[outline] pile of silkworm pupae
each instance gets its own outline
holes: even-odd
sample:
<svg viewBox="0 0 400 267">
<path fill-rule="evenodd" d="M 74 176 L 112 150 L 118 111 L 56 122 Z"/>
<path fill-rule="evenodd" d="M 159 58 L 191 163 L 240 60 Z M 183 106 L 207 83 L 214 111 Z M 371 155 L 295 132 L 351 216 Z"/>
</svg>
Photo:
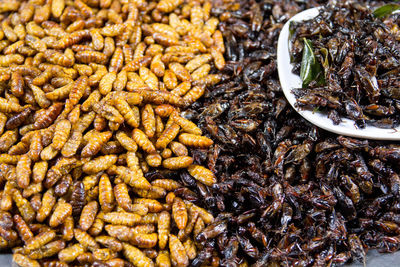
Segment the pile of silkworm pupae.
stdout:
<svg viewBox="0 0 400 267">
<path fill-rule="evenodd" d="M 214 219 L 210 213 L 190 201 L 190 194 L 180 182 L 173 178 L 176 171 L 184 168 L 197 182 L 210 186 L 216 182 L 216 177 L 209 169 L 195 164 L 186 147 L 206 148 L 214 144 L 195 124 L 180 114 L 181 109 L 189 106 L 202 96 L 207 87 L 218 83 L 223 77 L 216 71 L 225 68 L 223 34 L 216 29 L 220 20 L 210 15 L 212 4 L 207 1 L 162 0 L 158 1 L 130 0 L 5 0 L 0 2 L 0 144 L 0 249 L 13 249 L 13 260 L 20 266 L 63 266 L 74 265 L 119 266 L 187 266 L 196 256 L 197 245 L 194 239 Z"/>
</svg>

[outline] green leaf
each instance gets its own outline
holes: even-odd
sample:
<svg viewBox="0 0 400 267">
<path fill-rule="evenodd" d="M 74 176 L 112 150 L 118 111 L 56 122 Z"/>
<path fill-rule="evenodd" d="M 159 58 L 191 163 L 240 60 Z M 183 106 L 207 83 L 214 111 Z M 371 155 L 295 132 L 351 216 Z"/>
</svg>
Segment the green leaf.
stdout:
<svg viewBox="0 0 400 267">
<path fill-rule="evenodd" d="M 391 14 L 395 11 L 400 9 L 400 5 L 398 4 L 386 4 L 388 5 L 384 5 L 374 10 L 373 15 L 377 18 L 382 18 L 387 16 Z"/>
<path fill-rule="evenodd" d="M 317 60 L 314 54 L 312 45 L 311 41 L 304 38 L 304 47 L 303 52 L 300 72 L 300 76 L 303 82 L 303 88 L 308 87 L 309 83 L 315 80 L 321 85 L 325 83 L 324 77 L 321 66 Z"/>
</svg>

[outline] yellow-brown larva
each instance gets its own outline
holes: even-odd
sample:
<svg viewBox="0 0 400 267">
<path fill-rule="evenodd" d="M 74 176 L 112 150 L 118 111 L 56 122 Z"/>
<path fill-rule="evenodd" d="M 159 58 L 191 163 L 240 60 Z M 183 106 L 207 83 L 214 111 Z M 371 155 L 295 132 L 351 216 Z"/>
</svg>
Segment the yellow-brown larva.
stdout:
<svg viewBox="0 0 400 267">
<path fill-rule="evenodd" d="M 129 212 L 133 212 L 133 206 L 132 201 L 129 195 L 128 190 L 128 189 L 125 183 L 121 183 L 115 186 L 114 187 L 114 194 L 117 202 L 119 206 L 121 206 L 125 211 Z"/>
<path fill-rule="evenodd" d="M 115 72 L 110 72 L 105 75 L 104 75 L 100 81 L 99 86 L 99 90 L 102 95 L 106 95 L 111 92 L 112 88 L 113 88 L 113 84 L 116 79 L 117 76 Z"/>
<path fill-rule="evenodd" d="M 102 104 L 96 103 L 92 106 L 92 107 L 94 111 L 102 116 L 109 121 L 114 123 L 121 124 L 124 122 L 124 118 L 119 111 L 119 110 L 108 104 L 100 105 Z"/>
<path fill-rule="evenodd" d="M 183 243 L 183 244 L 187 255 L 190 260 L 193 260 L 197 255 L 195 243 L 189 238 Z"/>
<path fill-rule="evenodd" d="M 4 113 L 0 112 L 0 134 L 3 134 L 8 118 L 7 117 Z"/>
<path fill-rule="evenodd" d="M 172 217 L 173 217 L 176 224 L 179 229 L 183 229 L 186 227 L 188 219 L 188 215 L 186 205 L 183 201 L 183 200 L 178 197 L 175 197 L 172 206 Z"/>
<path fill-rule="evenodd" d="M 130 63 L 133 59 L 133 50 L 131 46 L 127 44 L 126 44 L 122 47 L 123 51 L 124 59 L 125 64 L 126 64 Z"/>
<path fill-rule="evenodd" d="M 191 76 L 188 70 L 183 66 L 179 63 L 175 63 L 177 62 L 173 63 L 170 63 L 169 65 L 169 69 L 170 69 L 174 72 L 178 79 L 179 79 L 182 81 L 191 81 Z"/>
<path fill-rule="evenodd" d="M 211 61 L 212 57 L 211 54 L 202 54 L 197 56 L 186 64 L 185 67 L 188 71 L 192 73 L 193 72 L 197 69 L 205 64 L 206 64 Z"/>
<path fill-rule="evenodd" d="M 110 37 L 106 37 L 104 40 L 104 47 L 102 53 L 107 57 L 105 58 L 112 56 L 115 50 L 115 43 L 114 39 Z"/>
<path fill-rule="evenodd" d="M 39 161 L 34 164 L 32 170 L 32 181 L 36 183 L 42 182 L 44 179 L 47 172 L 48 166 L 48 162 L 46 161 Z"/>
<path fill-rule="evenodd" d="M 167 193 L 165 189 L 160 187 L 154 186 L 150 186 L 152 187 L 148 190 L 138 189 L 134 188 L 133 190 L 139 197 L 153 199 L 161 199 L 165 197 Z"/>
<path fill-rule="evenodd" d="M 66 53 L 61 53 L 55 50 L 46 50 L 42 52 L 44 52 L 44 56 L 48 62 L 66 67 L 70 67 L 74 65 L 75 61 L 75 58 L 73 52 L 69 47 L 65 52 Z"/>
<path fill-rule="evenodd" d="M 172 112 L 176 110 L 175 109 L 172 105 L 167 104 L 163 104 L 158 106 L 155 108 L 155 113 L 161 117 L 163 118 L 165 117 L 169 117 Z"/>
<path fill-rule="evenodd" d="M 178 124 L 174 123 L 170 126 L 171 127 L 166 128 L 159 138 L 157 140 L 155 145 L 157 149 L 163 149 L 167 147 L 169 143 L 175 139 L 179 132 L 180 128 Z"/>
<path fill-rule="evenodd" d="M 56 207 L 50 218 L 49 224 L 51 227 L 55 227 L 63 223 L 66 218 L 72 214 L 72 208 L 71 204 L 67 203 L 58 203 L 57 202 Z"/>
<path fill-rule="evenodd" d="M 98 51 L 103 49 L 104 47 L 104 39 L 102 35 L 101 35 L 99 30 L 97 29 L 92 29 L 91 28 L 90 33 L 92 40 L 93 48 Z"/>
<path fill-rule="evenodd" d="M 116 91 L 121 91 L 125 89 L 127 82 L 128 78 L 127 75 L 127 71 L 125 70 L 123 70 L 118 73 L 115 82 L 114 80 L 113 89 Z"/>
<path fill-rule="evenodd" d="M 30 239 L 33 238 L 33 234 L 27 224 L 20 215 L 14 215 L 13 217 L 16 228 L 19 234 L 19 235 L 24 242 L 26 242 Z"/>
<path fill-rule="evenodd" d="M 159 212 L 163 210 L 163 207 L 160 202 L 154 199 L 140 198 L 135 198 L 134 201 L 135 204 L 142 204 L 148 207 L 150 213 L 151 212 L 155 212 L 155 213 Z"/>
<path fill-rule="evenodd" d="M 61 150 L 64 145 L 68 139 L 70 132 L 72 126 L 69 120 L 63 119 L 65 120 L 61 120 L 57 123 L 54 134 L 52 144 L 51 144 L 53 148 L 57 150 Z"/>
<path fill-rule="evenodd" d="M 152 167 L 156 167 L 160 166 L 162 162 L 162 158 L 160 154 L 158 153 L 154 153 L 146 155 L 146 158 L 145 158 L 148 165 Z"/>
<path fill-rule="evenodd" d="M 193 103 L 199 99 L 205 92 L 205 86 L 204 84 L 200 84 L 193 87 L 184 95 L 183 99 L 189 103 Z"/>
<path fill-rule="evenodd" d="M 117 256 L 117 254 L 108 248 L 96 248 L 98 249 L 94 249 L 92 253 L 94 259 L 99 261 L 103 261 L 104 262 L 113 259 Z"/>
<path fill-rule="evenodd" d="M 20 158 L 16 167 L 17 183 L 20 188 L 27 188 L 30 182 L 31 170 L 31 162 L 32 162 L 28 154 L 23 154 Z"/>
<path fill-rule="evenodd" d="M 138 246 L 140 248 L 152 248 L 156 246 L 157 245 L 158 237 L 156 233 L 144 234 L 146 233 L 140 233 L 133 235 L 133 238 L 131 239 L 131 243 L 134 245 Z"/>
<path fill-rule="evenodd" d="M 23 109 L 23 107 L 16 103 L 12 102 L 9 101 L 3 98 L 0 98 L 0 112 L 8 113 L 17 112 L 21 112 Z"/>
<path fill-rule="evenodd" d="M 110 213 L 105 213 L 103 219 L 104 221 L 111 224 L 118 225 L 133 226 L 141 222 L 141 216 L 137 214 L 125 212 L 108 212 Z"/>
<path fill-rule="evenodd" d="M 29 258 L 29 257 L 19 253 L 15 253 L 14 255 L 13 253 L 13 262 L 15 262 L 18 266 L 25 267 L 39 267 L 41 266 L 38 261 Z"/>
<path fill-rule="evenodd" d="M 62 226 L 62 239 L 66 241 L 69 241 L 73 239 L 74 238 L 74 234 L 73 230 L 75 226 L 74 224 L 74 220 L 72 216 L 68 216 L 65 220 Z"/>
<path fill-rule="evenodd" d="M 225 60 L 222 53 L 219 50 L 217 46 L 212 46 L 210 49 L 210 51 L 214 61 L 214 65 L 215 65 L 217 69 L 222 70 L 224 68 L 225 64 Z"/>
<path fill-rule="evenodd" d="M 79 120 L 81 113 L 80 104 L 79 104 L 75 106 L 69 113 L 67 118 L 70 123 L 73 124 L 77 123 Z"/>
<path fill-rule="evenodd" d="M 180 240 L 174 235 L 170 234 L 169 237 L 169 247 L 171 260 L 172 262 L 176 262 L 177 265 L 182 266 L 188 266 L 189 264 L 189 260 L 184 247 Z"/>
<path fill-rule="evenodd" d="M 172 37 L 176 39 L 179 39 L 180 37 L 179 35 L 174 28 L 167 24 L 159 23 L 154 23 L 150 25 L 155 32 L 158 32 Z"/>
<path fill-rule="evenodd" d="M 74 261 L 79 255 L 83 254 L 85 250 L 83 246 L 82 245 L 77 243 L 60 251 L 58 254 L 58 257 L 61 261 L 68 262 L 66 263 Z"/>
<path fill-rule="evenodd" d="M 90 236 L 87 232 L 80 230 L 82 229 L 75 228 L 74 231 L 74 236 L 77 241 L 86 249 L 88 249 L 92 251 L 95 249 L 97 249 L 100 247 L 99 245 L 92 236 Z"/>
<path fill-rule="evenodd" d="M 184 156 L 180 156 L 178 157 L 173 157 L 163 160 L 163 164 L 162 162 L 164 168 L 174 170 L 186 168 L 190 166 L 193 162 L 193 158 L 192 157 Z"/>
<path fill-rule="evenodd" d="M 153 144 L 148 138 L 144 132 L 138 129 L 134 129 L 133 132 L 133 138 L 137 145 L 146 152 L 151 154 L 156 152 L 156 150 Z"/>
<path fill-rule="evenodd" d="M 149 69 L 145 67 L 140 67 L 139 69 L 139 73 L 140 77 L 147 85 L 151 90 L 159 90 L 158 85 L 159 81 L 157 76 Z"/>
<path fill-rule="evenodd" d="M 178 83 L 177 77 L 176 76 L 174 72 L 168 69 L 169 70 L 166 70 L 163 77 L 163 81 L 168 90 L 172 90 L 177 87 Z"/>
<path fill-rule="evenodd" d="M 156 265 L 160 267 L 170 267 L 171 265 L 170 255 L 169 254 L 167 250 L 163 250 L 159 252 L 157 257 L 156 258 Z"/>
<path fill-rule="evenodd" d="M 26 143 L 21 141 L 9 148 L 8 153 L 10 155 L 19 155 L 27 153 L 29 150 L 29 144 Z"/>
<path fill-rule="evenodd" d="M 144 42 L 139 42 L 136 46 L 135 50 L 134 51 L 134 58 L 135 60 L 140 58 L 144 57 L 144 54 L 147 46 L 146 45 Z"/>
<path fill-rule="evenodd" d="M 150 56 L 153 57 L 159 54 L 161 54 L 161 61 L 163 55 L 164 47 L 158 44 L 152 44 L 148 46 L 145 53 L 146 56 Z"/>
<path fill-rule="evenodd" d="M 122 250 L 123 249 L 122 244 L 122 243 L 115 238 L 110 236 L 104 235 L 100 236 L 97 236 L 95 239 L 97 242 L 110 249 L 115 252 L 118 252 Z"/>
<path fill-rule="evenodd" d="M 225 52 L 225 47 L 222 32 L 218 30 L 216 30 L 213 35 L 214 44 L 216 48 L 220 53 L 224 54 Z"/>
<path fill-rule="evenodd" d="M 116 137 L 117 141 L 128 151 L 136 152 L 138 147 L 134 140 L 130 137 L 124 132 L 120 131 L 118 131 L 115 137 Z"/>
<path fill-rule="evenodd" d="M 152 57 L 148 56 L 142 56 L 144 57 L 135 58 L 130 62 L 123 67 L 125 70 L 130 72 L 137 71 L 142 67 L 148 66 L 151 63 Z"/>
<path fill-rule="evenodd" d="M 128 241 L 132 238 L 133 234 L 133 228 L 127 227 L 129 226 L 119 225 L 114 225 L 110 224 L 105 226 L 105 230 L 109 236 L 116 238 L 120 241 Z"/>
<path fill-rule="evenodd" d="M 101 156 L 91 160 L 87 162 L 83 165 L 83 170 L 84 172 L 89 174 L 93 174 L 106 170 L 116 163 L 116 162 L 118 158 L 116 155 L 104 155 L 106 156 Z"/>
<path fill-rule="evenodd" d="M 104 224 L 103 220 L 98 217 L 97 216 L 93 223 L 91 227 L 88 231 L 92 236 L 96 236 L 100 234 L 102 232 L 104 225 Z"/>
<path fill-rule="evenodd" d="M 124 61 L 123 52 L 122 48 L 118 46 L 115 50 L 111 58 L 109 66 L 109 72 L 113 72 L 116 73 L 122 69 Z"/>
<path fill-rule="evenodd" d="M 114 37 L 120 35 L 123 31 L 125 26 L 123 25 L 125 24 L 112 24 L 114 25 L 109 25 L 104 27 L 100 29 L 100 34 L 107 37 Z"/>
<path fill-rule="evenodd" d="M 88 84 L 88 78 L 85 76 L 80 76 L 75 82 L 70 92 L 69 97 L 70 100 L 72 105 L 74 105 L 78 104 L 84 93 Z"/>
<path fill-rule="evenodd" d="M 128 124 L 134 128 L 139 127 L 140 119 L 135 112 L 136 107 L 132 108 L 131 108 L 127 102 L 123 99 L 117 99 L 113 101 L 115 106 L 122 115 Z"/>
<path fill-rule="evenodd" d="M 39 52 L 45 52 L 47 48 L 47 46 L 45 42 L 41 39 L 35 36 L 28 34 L 25 37 L 25 41 L 27 45 L 31 47 L 33 49 L 38 51 Z"/>
<path fill-rule="evenodd" d="M 109 177 L 105 174 L 103 174 L 100 179 L 99 184 L 99 202 L 101 206 L 102 211 L 104 212 L 108 212 L 112 210 L 113 206 L 114 199 L 114 195 L 111 183 Z"/>
<path fill-rule="evenodd" d="M 107 58 L 108 57 L 104 54 L 100 52 L 94 51 L 80 51 L 75 54 L 75 56 L 76 60 L 81 63 L 87 64 L 92 63 L 103 64 L 106 62 Z"/>
<path fill-rule="evenodd" d="M 24 246 L 25 253 L 29 253 L 29 252 L 34 250 L 37 249 L 53 240 L 56 236 L 56 232 L 53 230 L 49 230 L 40 233 L 32 238 L 26 242 L 25 247 Z"/>
<path fill-rule="evenodd" d="M 156 127 L 156 122 L 155 117 L 154 110 L 150 104 L 146 104 L 143 109 L 142 112 L 142 123 L 144 130 L 145 134 L 149 137 L 147 138 L 151 138 L 155 135 Z"/>
<path fill-rule="evenodd" d="M 204 64 L 194 71 L 191 75 L 194 81 L 199 80 L 207 76 L 209 73 L 211 69 L 211 68 L 210 64 Z"/>
<path fill-rule="evenodd" d="M 144 178 L 138 162 L 135 167 L 131 167 L 131 169 L 121 166 L 116 167 L 115 170 L 119 178 L 120 178 L 126 183 L 135 188 L 147 190 L 151 188 L 151 186 L 149 182 Z M 131 159 L 127 157 L 127 162 L 129 167 L 129 160 L 132 160 Z M 128 154 L 132 153 L 135 154 L 134 152 L 128 152 Z"/>
<path fill-rule="evenodd" d="M 17 52 L 17 50 L 24 46 L 24 41 L 20 40 L 5 48 L 4 48 L 3 52 L 5 55 L 9 54 L 13 54 Z"/>
<path fill-rule="evenodd" d="M 147 266 L 149 267 L 154 266 L 154 264 L 151 259 L 145 256 L 142 251 L 135 247 L 127 243 L 123 243 L 124 251 L 123 249 L 124 255 L 130 262 L 136 266 L 143 266 L 143 267 Z"/>
<path fill-rule="evenodd" d="M 64 145 L 61 151 L 61 154 L 65 157 L 71 157 L 76 154 L 76 152 L 78 149 L 83 139 L 82 134 L 80 131 L 73 131 L 70 137 Z"/>
<path fill-rule="evenodd" d="M 156 122 L 156 126 L 155 137 L 160 137 L 160 136 L 164 130 L 164 124 L 161 117 L 157 115 L 155 117 Z"/>
<path fill-rule="evenodd" d="M 94 72 L 89 78 L 89 85 L 92 86 L 98 85 L 102 77 L 106 74 L 107 74 L 107 70 L 105 66 L 92 63 L 90 64 Z"/>
<path fill-rule="evenodd" d="M 183 240 L 187 239 L 192 232 L 197 221 L 199 216 L 199 212 L 197 211 L 195 211 L 189 210 L 189 219 L 185 229 L 179 231 L 178 236 L 179 240 Z"/>
<path fill-rule="evenodd" d="M 60 17 L 65 7 L 65 0 L 55 0 L 51 2 L 51 11 L 53 16 L 57 18 Z"/>
<path fill-rule="evenodd" d="M 68 97 L 73 86 L 73 84 L 66 84 L 50 92 L 47 92 L 45 95 L 47 99 L 54 101 L 58 100 L 62 100 Z"/>
<path fill-rule="evenodd" d="M 65 248 L 65 242 L 61 240 L 55 240 L 57 241 L 53 241 L 45 245 L 40 249 L 33 251 L 30 254 L 29 252 L 29 257 L 32 259 L 39 259 L 51 257 L 55 255 L 60 251 Z"/>
<path fill-rule="evenodd" d="M 157 5 L 156 9 L 157 8 L 160 11 L 166 13 L 172 12 L 173 10 L 183 3 L 183 0 L 161 0 Z"/>
<path fill-rule="evenodd" d="M 18 138 L 18 132 L 15 128 L 14 130 L 10 130 L 5 132 L 5 133 L 0 136 L 0 152 L 5 152 L 9 150 L 11 146 L 17 142 Z"/>
<path fill-rule="evenodd" d="M 178 96 L 182 96 L 186 94 L 191 88 L 191 82 L 183 82 L 180 84 L 171 91 L 171 93 L 176 95 Z"/>
<path fill-rule="evenodd" d="M 42 203 L 42 205 L 38 211 L 36 216 L 36 220 L 39 222 L 42 222 L 49 216 L 52 209 L 56 202 L 56 199 L 54 195 L 54 189 L 50 188 L 43 194 Z"/>
<path fill-rule="evenodd" d="M 170 214 L 166 211 L 162 211 L 158 216 L 158 224 L 157 222 L 158 228 L 158 236 L 160 250 L 165 248 L 167 244 L 170 231 L 170 222 L 171 218 Z"/>
<path fill-rule="evenodd" d="M 179 142 L 187 146 L 189 146 L 201 148 L 206 148 L 212 145 L 213 143 L 214 142 L 210 139 L 204 136 L 196 135 L 187 133 L 183 133 L 179 135 Z"/>
<path fill-rule="evenodd" d="M 92 201 L 85 205 L 80 216 L 79 223 L 80 228 L 84 231 L 87 231 L 92 225 L 94 221 L 98 211 L 98 205 L 97 201 Z"/>
<path fill-rule="evenodd" d="M 158 54 L 154 56 L 150 65 L 150 68 L 153 73 L 157 76 L 159 77 L 163 77 L 165 73 L 165 66 L 161 59 L 162 54 Z"/>
<path fill-rule="evenodd" d="M 152 36 L 157 43 L 163 46 L 167 46 L 165 47 L 172 46 L 176 46 L 180 44 L 180 43 L 179 39 L 175 38 L 172 36 L 165 34 L 157 32 L 153 32 Z"/>
<path fill-rule="evenodd" d="M 175 123 L 176 123 L 181 127 L 184 132 L 195 135 L 201 135 L 202 133 L 201 129 L 197 127 L 194 123 L 180 116 L 177 112 L 173 112 L 172 115 L 172 117 Z"/>
<path fill-rule="evenodd" d="M 177 156 L 187 156 L 188 154 L 188 150 L 185 145 L 182 144 L 178 142 L 174 142 L 174 141 L 170 143 L 169 146 L 173 153 Z"/>
<path fill-rule="evenodd" d="M 89 141 L 86 146 L 82 149 L 81 156 L 84 157 L 91 157 L 97 154 L 101 149 L 104 144 L 111 138 L 112 134 L 111 132 L 107 131 L 108 132 L 95 133 L 89 140 Z"/>
<path fill-rule="evenodd" d="M 215 74 L 209 74 L 206 76 L 198 80 L 193 82 L 194 85 L 199 85 L 203 84 L 207 86 L 210 86 L 215 85 L 221 81 L 222 79 L 222 75 L 219 73 Z"/>
<path fill-rule="evenodd" d="M 171 149 L 167 148 L 165 148 L 161 153 L 162 158 L 166 159 L 171 157 L 172 156 L 172 152 Z"/>
<path fill-rule="evenodd" d="M 90 66 L 83 64 L 74 64 L 73 67 L 77 72 L 78 70 L 79 75 L 84 76 L 91 76 L 93 74 L 93 70 Z"/>
<path fill-rule="evenodd" d="M 135 213 L 141 216 L 144 216 L 148 214 L 148 209 L 145 205 L 141 204 L 133 204 L 131 210 L 132 213 Z M 142 188 L 141 190 L 143 190 Z"/>
<path fill-rule="evenodd" d="M 208 169 L 202 166 L 198 165 L 192 165 L 188 167 L 188 171 L 191 176 L 192 176 L 197 180 L 206 185 L 211 186 L 217 182 L 217 180 L 214 174 Z"/>
</svg>

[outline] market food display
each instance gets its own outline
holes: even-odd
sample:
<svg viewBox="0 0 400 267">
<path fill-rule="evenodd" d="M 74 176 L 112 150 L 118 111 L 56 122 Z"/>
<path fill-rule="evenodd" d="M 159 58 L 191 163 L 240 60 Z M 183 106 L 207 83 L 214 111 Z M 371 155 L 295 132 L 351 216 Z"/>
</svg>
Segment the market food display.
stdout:
<svg viewBox="0 0 400 267">
<path fill-rule="evenodd" d="M 299 106 L 303 108 L 327 111 L 327 115 L 335 124 L 339 124 L 343 116 L 355 121 L 356 127 L 365 128 L 366 124 L 389 129 L 399 126 L 399 92 L 398 69 L 400 41 L 397 16 L 385 16 L 378 10 L 374 12 L 370 7 L 349 2 L 340 2 L 335 4 L 327 5 L 315 19 L 290 24 L 292 48 L 291 46 L 291 58 L 296 64 L 294 71 L 302 76 L 303 88 L 293 90 Z"/>
<path fill-rule="evenodd" d="M 312 266 L 340 265 L 352 261 L 364 261 L 367 248 L 376 248 L 382 252 L 393 252 L 399 249 L 400 180 L 399 176 L 400 144 L 355 139 L 333 135 L 307 123 L 288 104 L 281 91 L 276 70 L 276 45 L 280 30 L 286 21 L 301 10 L 320 5 L 319 1 L 299 1 L 175 0 L 45 0 L 13 1 L 0 1 L 0 249 L 12 250 L 14 262 L 21 266 Z M 390 15 L 386 21 L 398 26 L 399 15 Z M 366 3 L 353 4 L 356 9 L 364 10 Z M 371 2 L 374 7 L 383 3 Z"/>
<path fill-rule="evenodd" d="M 0 144 L 0 171 L 3 188 L 1 192 L 1 248 L 13 248 L 13 261 L 22 266 L 51 265 L 54 257 L 58 258 L 60 264 L 103 264 L 107 266 L 122 266 L 127 262 L 145 266 L 169 264 L 186 265 L 197 256 L 193 237 L 213 220 L 213 215 L 175 193 L 186 189 L 180 182 L 157 173 L 186 169 L 200 183 L 211 187 L 216 181 L 215 175 L 205 167 L 194 164 L 189 147 L 206 148 L 214 143 L 194 123 L 180 115 L 180 109 L 190 105 L 203 95 L 205 88 L 220 81 L 220 74 L 209 74 L 214 68 L 223 69 L 225 64 L 223 55 L 224 43 L 221 32 L 217 30 L 219 19 L 210 15 L 212 4 L 208 2 L 190 2 L 164 0 L 159 2 L 131 1 L 55 1 L 1 1 L 0 8 L 2 15 L 2 37 L 0 114 L 2 118 Z"/>
</svg>

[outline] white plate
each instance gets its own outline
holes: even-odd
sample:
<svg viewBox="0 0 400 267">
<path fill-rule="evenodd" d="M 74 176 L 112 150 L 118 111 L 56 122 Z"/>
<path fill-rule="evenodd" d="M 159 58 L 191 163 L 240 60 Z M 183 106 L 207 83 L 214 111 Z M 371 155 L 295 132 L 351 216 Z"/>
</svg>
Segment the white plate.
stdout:
<svg viewBox="0 0 400 267">
<path fill-rule="evenodd" d="M 289 26 L 291 21 L 300 21 L 315 18 L 319 13 L 318 8 L 312 8 L 299 13 L 290 19 L 284 26 L 279 36 L 277 52 L 278 73 L 282 89 L 288 101 L 297 112 L 307 120 L 318 127 L 337 134 L 361 138 L 381 140 L 400 140 L 400 127 L 393 129 L 383 129 L 368 125 L 368 123 L 364 129 L 357 128 L 354 121 L 346 118 L 342 118 L 342 122 L 338 125 L 334 125 L 331 119 L 329 119 L 325 113 L 303 110 L 295 107 L 296 99 L 294 95 L 291 91 L 296 88 L 302 88 L 302 83 L 301 79 L 298 75 L 291 73 L 294 66 L 290 63 L 289 42 Z"/>
</svg>

